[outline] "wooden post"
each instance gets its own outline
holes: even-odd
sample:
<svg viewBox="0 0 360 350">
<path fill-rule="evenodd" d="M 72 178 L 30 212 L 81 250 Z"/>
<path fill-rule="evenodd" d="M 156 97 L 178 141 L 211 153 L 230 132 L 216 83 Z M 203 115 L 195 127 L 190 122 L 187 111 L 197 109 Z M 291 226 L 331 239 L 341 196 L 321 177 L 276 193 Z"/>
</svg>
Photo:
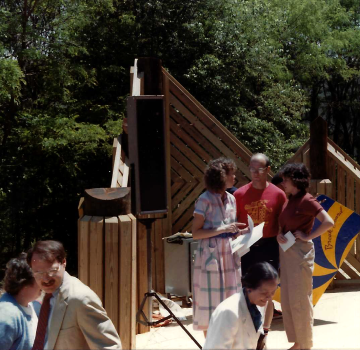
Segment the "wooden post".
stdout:
<svg viewBox="0 0 360 350">
<path fill-rule="evenodd" d="M 327 179 L 327 140 L 328 136 L 327 127 L 327 122 L 319 116 L 311 123 L 310 128 L 310 168 L 311 174 L 313 179 Z"/>
<path fill-rule="evenodd" d="M 84 198 L 81 204 L 83 216 L 78 220 L 78 239 L 79 243 L 78 257 L 79 279 L 97 293 L 102 302 L 120 337 L 123 349 L 135 349 L 136 329 L 136 219 L 129 211 L 130 205 L 130 188 L 106 188 L 86 190 Z"/>
</svg>

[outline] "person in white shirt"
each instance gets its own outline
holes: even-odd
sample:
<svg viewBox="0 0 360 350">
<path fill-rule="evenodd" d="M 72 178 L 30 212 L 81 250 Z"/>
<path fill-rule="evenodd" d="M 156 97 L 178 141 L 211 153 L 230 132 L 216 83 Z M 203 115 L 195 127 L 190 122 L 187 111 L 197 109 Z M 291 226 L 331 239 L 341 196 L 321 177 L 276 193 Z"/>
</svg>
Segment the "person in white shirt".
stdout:
<svg viewBox="0 0 360 350">
<path fill-rule="evenodd" d="M 247 272 L 242 278 L 243 289 L 225 300 L 216 308 L 212 315 L 209 326 L 205 343 L 203 349 L 261 349 L 264 344 L 257 343 L 261 338 L 263 317 L 260 309 L 266 306 L 269 301 L 271 302 L 273 296 L 278 286 L 278 274 L 272 265 L 267 262 L 261 262 L 251 266 Z"/>
</svg>

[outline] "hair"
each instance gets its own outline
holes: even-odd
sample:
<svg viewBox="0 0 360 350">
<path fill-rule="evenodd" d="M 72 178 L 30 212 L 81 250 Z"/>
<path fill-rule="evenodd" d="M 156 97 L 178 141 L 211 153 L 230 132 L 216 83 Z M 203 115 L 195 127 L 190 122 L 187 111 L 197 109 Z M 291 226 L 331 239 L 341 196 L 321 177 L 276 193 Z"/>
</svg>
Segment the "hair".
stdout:
<svg viewBox="0 0 360 350">
<path fill-rule="evenodd" d="M 256 153 L 250 158 L 250 162 L 255 161 L 253 160 L 258 160 L 259 158 L 263 158 L 265 161 L 265 165 L 266 167 L 270 166 L 270 160 L 265 154 L 261 153 Z"/>
<path fill-rule="evenodd" d="M 55 261 L 62 263 L 66 257 L 66 253 L 63 246 L 61 242 L 50 240 L 44 241 L 39 241 L 35 243 L 33 247 L 29 249 L 27 256 L 27 262 L 31 267 L 31 262 L 33 254 L 39 254 L 43 260 L 53 263 Z"/>
<path fill-rule="evenodd" d="M 24 253 L 21 253 L 18 258 L 14 258 L 9 261 L 6 265 L 6 270 L 4 279 L 3 284 L 5 291 L 9 294 L 15 296 L 20 292 L 23 287 L 30 285 L 34 285 L 35 281 L 32 271 L 26 260 L 28 254 Z"/>
<path fill-rule="evenodd" d="M 306 190 L 309 186 L 310 178 L 311 176 L 309 171 L 307 167 L 302 163 L 289 163 L 284 166 L 280 169 L 279 174 L 284 178 L 289 178 L 293 183 L 296 188 L 302 191 L 306 191 Z"/>
<path fill-rule="evenodd" d="M 282 176 L 278 173 L 276 174 L 275 174 L 271 180 L 271 183 L 275 185 L 276 186 L 282 183 L 283 181 L 283 180 Z"/>
<path fill-rule="evenodd" d="M 278 279 L 278 273 L 272 265 L 267 262 L 261 262 L 259 263 L 253 264 L 242 278 L 242 285 L 247 288 L 256 289 L 261 286 L 264 282 Z"/>
<path fill-rule="evenodd" d="M 220 192 L 226 189 L 227 174 L 228 176 L 231 171 L 236 171 L 237 168 L 235 162 L 231 159 L 221 157 L 210 161 L 207 166 L 205 170 L 204 177 L 205 187 L 209 190 L 216 192 Z"/>
</svg>

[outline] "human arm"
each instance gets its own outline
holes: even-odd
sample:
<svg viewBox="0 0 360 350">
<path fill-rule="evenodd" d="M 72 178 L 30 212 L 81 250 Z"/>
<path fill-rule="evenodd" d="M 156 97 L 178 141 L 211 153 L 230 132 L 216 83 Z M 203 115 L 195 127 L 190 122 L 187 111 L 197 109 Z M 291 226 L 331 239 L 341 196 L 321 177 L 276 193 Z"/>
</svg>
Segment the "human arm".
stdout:
<svg viewBox="0 0 360 350">
<path fill-rule="evenodd" d="M 208 229 L 203 229 L 204 222 L 205 220 L 203 215 L 196 213 L 194 213 L 194 217 L 192 225 L 192 231 L 193 239 L 197 240 L 200 239 L 210 238 L 226 232 L 236 233 L 239 232 L 239 227 L 244 226 L 246 225 L 244 224 L 235 222 L 230 224 L 220 226 L 216 228 Z"/>
<path fill-rule="evenodd" d="M 318 228 L 314 231 L 307 235 L 303 232 L 298 230 L 294 232 L 295 239 L 296 238 L 304 241 L 308 241 L 313 239 L 321 235 L 334 226 L 334 222 L 333 220 L 328 213 L 324 210 L 323 210 L 318 213 L 316 217 L 321 223 Z"/>
<path fill-rule="evenodd" d="M 5 305 L 5 303 L 0 303 L 0 350 L 8 350 L 13 347 L 14 343 L 19 342 L 22 335 L 20 329 L 20 320 L 13 316 L 12 308 L 15 308 L 11 305 Z"/>
<path fill-rule="evenodd" d="M 90 349 L 121 349 L 121 342 L 118 334 L 112 322 L 109 318 L 100 301 L 94 292 L 88 295 L 83 297 L 77 311 L 77 321 L 80 329 Z"/>
</svg>

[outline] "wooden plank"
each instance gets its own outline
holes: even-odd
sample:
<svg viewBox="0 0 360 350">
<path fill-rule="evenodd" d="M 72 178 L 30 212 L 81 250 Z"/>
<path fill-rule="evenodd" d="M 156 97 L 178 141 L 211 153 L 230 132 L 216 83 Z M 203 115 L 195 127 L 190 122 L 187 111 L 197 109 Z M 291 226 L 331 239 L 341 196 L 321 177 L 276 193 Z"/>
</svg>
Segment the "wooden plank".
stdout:
<svg viewBox="0 0 360 350">
<path fill-rule="evenodd" d="M 327 173 L 331 182 L 332 182 L 332 188 L 330 196 L 332 199 L 336 200 L 336 190 L 337 184 L 336 180 L 337 178 L 336 173 L 337 171 L 334 160 L 332 157 L 328 156 L 328 168 Z"/>
<path fill-rule="evenodd" d="M 342 271 L 338 271 L 335 275 L 335 278 L 338 280 L 344 280 L 348 279 L 340 272 Z"/>
<path fill-rule="evenodd" d="M 136 323 L 137 301 L 137 258 L 137 220 L 133 214 L 127 214 L 131 221 L 131 248 L 130 246 L 132 260 L 131 261 L 131 306 L 130 304 L 131 319 L 129 320 L 130 326 L 130 338 L 131 344 L 130 349 L 136 349 L 136 338 L 137 328 Z"/>
<path fill-rule="evenodd" d="M 143 75 L 142 74 L 138 72 L 138 59 L 135 59 L 133 69 L 132 85 L 131 92 L 131 96 L 137 96 L 141 95 L 142 86 L 141 81 L 143 79 Z"/>
<path fill-rule="evenodd" d="M 332 193 L 332 186 L 333 188 L 332 182 L 328 179 L 322 179 L 324 180 L 320 180 L 317 184 L 317 192 L 321 194 L 324 194 L 330 197 L 331 197 Z"/>
<path fill-rule="evenodd" d="M 291 163 L 303 162 L 303 153 L 309 149 L 310 139 L 308 139 L 295 153 L 286 163 L 286 164 Z"/>
<path fill-rule="evenodd" d="M 231 133 L 208 111 L 182 86 L 172 77 L 170 77 L 170 91 L 185 105 L 204 123 L 218 135 L 237 155 L 248 162 L 252 155 L 252 153 L 242 144 L 238 141 L 232 133 Z"/>
<path fill-rule="evenodd" d="M 360 166 L 354 161 L 357 166 L 355 166 L 348 160 L 343 156 L 343 154 L 336 150 L 335 150 L 333 146 L 328 141 L 328 155 L 334 159 L 337 164 L 343 167 L 349 171 L 356 179 L 360 179 L 360 172 L 359 168 Z"/>
<path fill-rule="evenodd" d="M 123 179 L 122 177 L 121 187 L 128 187 L 129 171 L 129 166 L 128 164 L 129 162 L 127 158 L 125 160 L 124 166 Z"/>
<path fill-rule="evenodd" d="M 174 156 L 172 153 L 172 156 L 170 160 L 172 169 L 177 173 L 179 174 L 181 178 L 185 180 L 187 182 L 193 182 L 197 180 L 180 164 L 176 158 L 178 152 L 176 149 L 174 152 Z M 174 150 L 174 147 L 172 147 L 172 150 Z"/>
<path fill-rule="evenodd" d="M 181 203 L 180 207 L 177 207 L 173 212 L 173 222 L 174 222 L 181 216 L 182 212 L 192 204 L 203 191 L 204 189 L 204 185 L 201 183 L 194 188 L 194 189 Z"/>
<path fill-rule="evenodd" d="M 89 255 L 90 243 L 90 226 L 91 216 L 84 216 L 78 220 L 78 271 L 79 279 L 85 284 L 89 286 L 90 278 L 90 262 L 89 258 L 90 254 Z"/>
<path fill-rule="evenodd" d="M 211 142 L 217 147 L 224 156 L 233 159 L 239 169 L 245 174 L 250 177 L 250 173 L 248 167 L 241 160 L 237 158 L 236 154 L 224 143 L 221 140 L 218 135 L 214 134 L 213 130 L 208 129 L 204 124 L 200 121 L 183 105 L 181 103 L 174 95 L 171 95 L 170 98 L 171 103 L 180 111 L 182 115 L 186 118 Z M 248 161 L 251 160 L 249 156 Z"/>
<path fill-rule="evenodd" d="M 112 157 L 112 169 L 114 169 L 114 165 L 116 156 L 116 152 L 117 152 L 118 145 L 120 142 L 120 137 L 122 136 L 117 137 L 119 138 L 114 138 L 113 140 Z"/>
<path fill-rule="evenodd" d="M 181 128 L 181 126 L 171 119 L 170 123 L 171 127 L 171 129 L 176 136 L 180 139 L 193 150 L 195 151 L 197 155 L 201 158 L 203 162 L 208 163 L 212 158 L 194 139 L 187 134 L 185 130 Z"/>
<path fill-rule="evenodd" d="M 183 230 L 186 226 L 189 221 L 193 216 L 194 209 L 194 205 L 192 205 L 186 209 L 180 218 L 177 222 L 173 224 L 173 232 L 177 233 L 178 232 L 184 232 Z"/>
<path fill-rule="evenodd" d="M 181 180 L 182 181 L 178 181 L 174 182 L 172 186 L 171 187 L 171 195 L 174 196 L 175 196 L 180 189 L 185 185 L 185 181 Z M 171 208 L 171 205 L 170 206 Z"/>
<path fill-rule="evenodd" d="M 89 281 L 90 281 L 89 286 L 98 296 L 104 304 L 104 239 L 103 228 L 104 222 L 103 217 L 93 216 L 90 221 L 90 254 L 89 258 L 90 264 L 90 272 L 91 270 Z"/>
<path fill-rule="evenodd" d="M 179 175 L 180 174 L 177 174 L 172 168 L 171 171 L 171 181 L 173 182 L 177 182 L 177 181 L 181 182 L 183 181 Z"/>
<path fill-rule="evenodd" d="M 346 205 L 345 200 L 345 188 L 346 180 L 345 175 L 346 177 L 346 171 L 341 167 L 343 166 L 338 166 L 337 181 L 337 201 L 342 204 L 345 205 Z"/>
<path fill-rule="evenodd" d="M 118 172 L 118 176 L 117 180 L 116 187 L 122 187 L 121 185 L 123 181 L 123 176 L 121 172 L 119 170 Z"/>
<path fill-rule="evenodd" d="M 130 338 L 131 328 L 130 321 L 132 316 L 131 312 L 132 268 L 132 252 L 131 248 L 132 242 L 132 223 L 128 215 L 119 215 L 119 250 L 120 254 L 119 263 L 120 301 L 118 319 L 119 319 L 120 331 L 119 335 L 122 343 L 122 348 L 127 349 L 131 349 L 131 336 Z"/>
<path fill-rule="evenodd" d="M 79 201 L 78 208 L 78 212 L 79 218 L 82 218 L 84 215 L 84 197 L 81 197 Z"/>
<path fill-rule="evenodd" d="M 336 154 L 341 155 L 342 159 L 347 162 L 351 164 L 351 166 L 347 166 L 350 168 L 348 169 L 353 169 L 354 171 L 358 171 L 358 177 L 360 177 L 360 165 L 337 145 L 334 141 L 329 138 L 328 137 L 327 143 L 328 141 L 328 150 L 333 150 Z"/>
<path fill-rule="evenodd" d="M 172 219 L 171 202 L 172 195 L 171 188 L 171 177 L 173 173 L 171 166 L 171 156 L 170 133 L 170 109 L 173 109 L 170 105 L 169 95 L 170 95 L 169 81 L 168 77 L 163 74 L 163 91 L 165 107 L 165 151 L 166 163 L 167 185 L 167 204 L 168 210 L 166 218 L 162 219 L 163 227 L 163 235 L 168 237 L 171 233 Z"/>
<path fill-rule="evenodd" d="M 348 254 L 346 258 L 347 262 L 350 263 L 360 274 L 360 263 L 352 254 Z"/>
<path fill-rule="evenodd" d="M 116 149 L 114 160 L 114 166 L 113 164 L 112 175 L 111 186 L 109 187 L 113 188 L 117 187 L 118 176 L 119 168 L 121 160 L 121 145 L 122 144 L 118 143 Z"/>
<path fill-rule="evenodd" d="M 345 260 L 341 266 L 341 268 L 350 278 L 351 279 L 359 279 L 360 277 L 356 272 L 351 269 L 351 267 L 347 264 L 347 260 L 346 262 Z"/>
<path fill-rule="evenodd" d="M 310 151 L 308 148 L 305 152 L 304 150 L 303 157 L 303 162 L 308 169 L 310 169 Z"/>
<path fill-rule="evenodd" d="M 349 209 L 354 210 L 355 206 L 355 190 L 354 177 L 350 174 L 348 172 L 346 182 L 346 205 Z"/>
<path fill-rule="evenodd" d="M 115 327 L 119 331 L 119 222 L 118 217 L 106 217 L 105 220 L 105 299 L 104 306 Z"/>
<path fill-rule="evenodd" d="M 171 118 L 183 128 L 193 139 L 197 141 L 202 148 L 207 151 L 212 159 L 214 159 L 218 158 L 222 156 L 221 152 L 210 142 L 195 128 L 193 124 L 189 123 L 189 121 L 178 113 L 172 108 L 171 108 L 170 112 Z"/>
<path fill-rule="evenodd" d="M 195 156 L 195 154 L 191 155 L 189 154 L 194 153 L 188 149 L 172 132 L 171 134 L 171 140 L 172 144 L 171 151 L 171 155 L 175 158 L 176 158 L 179 163 L 181 163 L 184 168 L 193 176 L 199 179 L 203 178 L 203 172 L 206 166 L 206 164 L 201 161 L 202 165 L 202 171 L 201 171 L 199 166 L 199 168 L 197 168 L 192 161 Z"/>
<path fill-rule="evenodd" d="M 146 229 L 145 225 L 137 220 L 137 274 L 137 279 L 138 283 L 137 288 L 138 299 L 137 308 L 138 310 L 143 298 L 144 294 L 148 292 L 148 273 L 147 250 L 147 236 Z M 139 323 L 138 326 L 138 333 L 140 334 L 145 333 L 150 331 L 150 326 L 145 326 Z M 145 303 L 143 310 L 146 316 L 149 317 L 148 308 L 148 299 Z"/>
<path fill-rule="evenodd" d="M 178 207 L 179 203 L 193 190 L 196 185 L 195 183 L 186 183 L 178 193 L 172 198 L 171 205 L 171 209 L 174 210 Z M 183 208 L 184 211 L 187 208 Z"/>
</svg>

